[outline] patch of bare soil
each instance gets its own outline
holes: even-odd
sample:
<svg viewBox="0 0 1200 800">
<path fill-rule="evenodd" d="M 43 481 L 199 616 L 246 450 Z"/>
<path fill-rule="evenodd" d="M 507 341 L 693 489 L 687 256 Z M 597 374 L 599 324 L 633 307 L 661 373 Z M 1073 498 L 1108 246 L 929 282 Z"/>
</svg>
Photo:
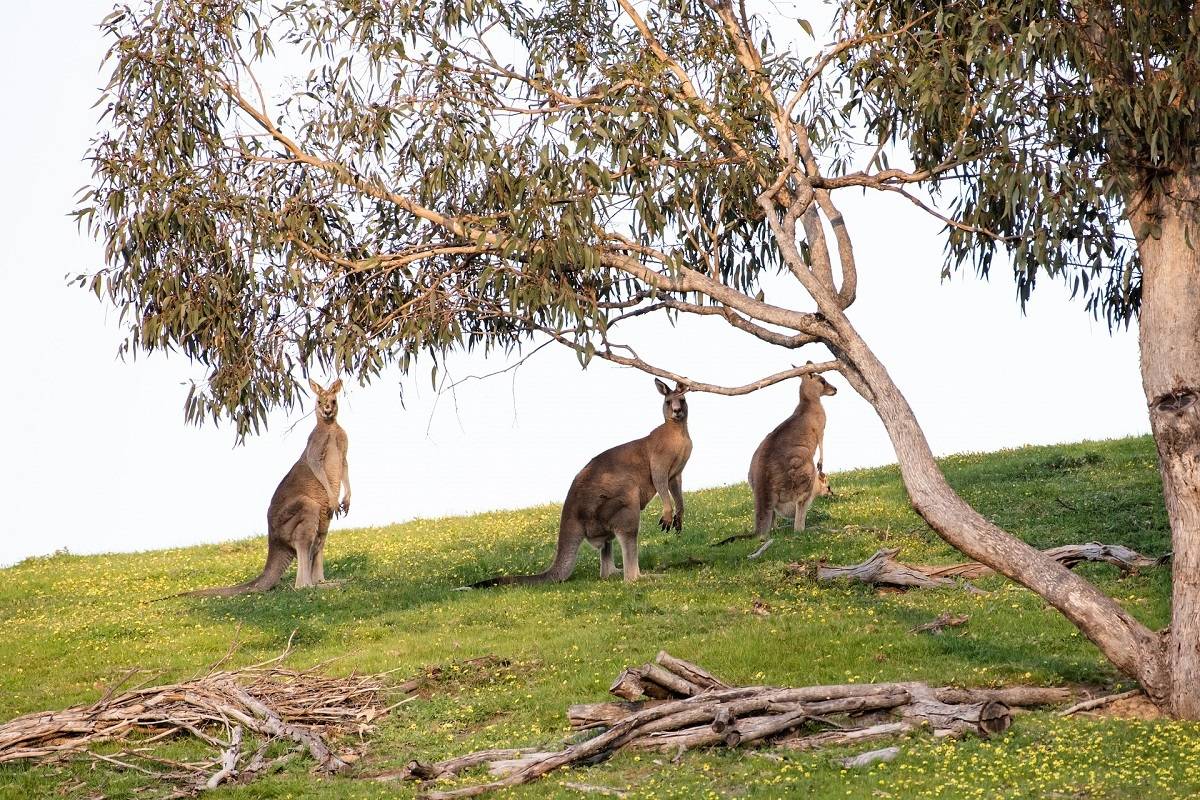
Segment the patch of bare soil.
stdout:
<svg viewBox="0 0 1200 800">
<path fill-rule="evenodd" d="M 1162 711 L 1144 695 L 1139 694 L 1134 696 L 1117 700 L 1107 705 L 1090 712 L 1086 712 L 1088 716 L 1105 717 L 1128 719 L 1155 720 L 1165 718 Z"/>
</svg>

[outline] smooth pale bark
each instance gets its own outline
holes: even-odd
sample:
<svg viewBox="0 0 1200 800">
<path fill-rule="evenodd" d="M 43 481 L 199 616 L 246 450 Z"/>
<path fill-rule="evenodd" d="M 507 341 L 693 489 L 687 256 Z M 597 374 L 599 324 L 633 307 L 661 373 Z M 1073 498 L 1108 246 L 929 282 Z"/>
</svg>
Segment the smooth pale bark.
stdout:
<svg viewBox="0 0 1200 800">
<path fill-rule="evenodd" d="M 1142 292 L 1139 328 L 1142 380 L 1159 459 L 1165 504 L 1172 531 L 1173 571 L 1171 634 L 1166 646 L 1170 672 L 1169 711 L 1177 718 L 1200 719 L 1200 252 L 1193 246 L 1200 235 L 1196 202 L 1200 201 L 1200 176 L 1175 177 L 1167 195 L 1159 202 L 1148 201 L 1134 205 L 1133 221 L 1143 268 Z"/>
<path fill-rule="evenodd" d="M 882 364 L 842 312 L 823 308 L 839 339 L 835 354 L 851 367 L 842 372 L 855 389 L 873 405 L 889 434 L 913 508 L 941 537 L 958 550 L 1037 593 L 1070 620 L 1124 673 L 1136 679 L 1155 702 L 1165 702 L 1171 685 L 1160 637 L 1136 620 L 1115 601 L 1069 569 L 991 523 L 957 495 L 940 470 L 914 413 Z"/>
</svg>

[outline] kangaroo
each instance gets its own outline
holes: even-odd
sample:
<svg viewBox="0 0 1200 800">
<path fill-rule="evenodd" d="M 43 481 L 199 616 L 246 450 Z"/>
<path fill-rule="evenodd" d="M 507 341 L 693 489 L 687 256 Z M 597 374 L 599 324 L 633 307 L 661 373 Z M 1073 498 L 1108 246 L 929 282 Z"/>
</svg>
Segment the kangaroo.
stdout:
<svg viewBox="0 0 1200 800">
<path fill-rule="evenodd" d="M 236 586 L 212 588 L 186 593 L 191 596 L 229 596 L 266 591 L 275 587 L 293 558 L 297 558 L 296 588 L 316 586 L 324 582 L 323 552 L 331 517 L 337 513 L 349 513 L 351 494 L 347 462 L 348 436 L 336 420 L 338 411 L 337 395 L 343 385 L 339 378 L 326 390 L 310 379 L 309 384 L 317 398 L 316 414 L 317 422 L 300 457 L 275 490 L 268 509 L 268 553 L 265 567 L 259 576 Z M 339 505 L 338 492 L 344 486 L 344 494 Z"/>
<path fill-rule="evenodd" d="M 661 530 L 682 530 L 684 509 L 681 475 L 693 449 L 687 426 L 688 408 L 685 396 L 687 389 L 678 383 L 675 389 L 655 378 L 655 385 L 664 398 L 662 408 L 664 422 L 645 437 L 614 447 L 594 457 L 574 478 L 563 505 L 556 551 L 553 562 L 546 571 L 532 575 L 500 576 L 473 584 L 475 588 L 511 584 L 533 584 L 565 580 L 572 574 L 579 550 L 584 539 L 601 553 L 600 578 L 609 578 L 615 571 L 612 542 L 615 537 L 620 542 L 624 581 L 631 582 L 639 579 L 638 534 L 641 512 L 656 493 L 662 500 L 663 508 L 659 523 Z"/>
<path fill-rule="evenodd" d="M 821 397 L 835 395 L 838 391 L 820 375 L 812 372 L 802 378 L 797 409 L 764 439 L 753 455 L 748 476 L 755 503 L 755 533 L 764 544 L 750 557 L 756 558 L 770 546 L 769 534 L 777 514 L 793 517 L 793 529 L 798 532 L 804 530 L 807 512 L 817 494 L 829 494 L 829 488 L 822 469 L 814 465 L 814 457 L 819 449 L 823 461 L 823 441 L 826 415 L 821 403 Z"/>
</svg>

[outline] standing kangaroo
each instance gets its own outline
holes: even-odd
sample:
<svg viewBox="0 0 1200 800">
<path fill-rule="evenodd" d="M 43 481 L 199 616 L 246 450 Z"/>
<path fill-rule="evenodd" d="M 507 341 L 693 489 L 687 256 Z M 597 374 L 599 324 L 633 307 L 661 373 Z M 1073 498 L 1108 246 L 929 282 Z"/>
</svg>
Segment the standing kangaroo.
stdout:
<svg viewBox="0 0 1200 800">
<path fill-rule="evenodd" d="M 792 517 L 794 531 L 804 531 L 807 512 L 817 494 L 829 494 L 829 488 L 822 469 L 814 464 L 814 457 L 820 449 L 823 459 L 823 440 L 826 417 L 821 401 L 821 397 L 835 395 L 838 391 L 819 374 L 811 373 L 802 377 L 797 409 L 764 439 L 753 455 L 748 476 L 755 503 L 755 533 L 764 544 L 750 557 L 754 559 L 767 549 L 772 540 L 768 538 L 777 514 Z"/>
<path fill-rule="evenodd" d="M 343 385 L 339 378 L 326 390 L 310 379 L 309 383 L 317 398 L 317 424 L 308 438 L 305 450 L 275 490 L 268 509 L 268 553 L 265 567 L 258 577 L 236 586 L 212 588 L 185 593 L 192 596 L 231 596 L 268 590 L 274 587 L 293 558 L 297 559 L 296 589 L 324 583 L 323 552 L 331 517 L 336 513 L 347 514 L 350 507 L 351 492 L 347 462 L 348 436 L 336 421 L 338 410 L 337 395 Z M 339 505 L 338 493 L 343 486 L 344 494 Z"/>
<path fill-rule="evenodd" d="M 612 543 L 615 537 L 621 544 L 624 581 L 631 582 L 639 579 L 638 534 L 641 512 L 656 493 L 662 499 L 663 508 L 659 523 L 662 530 L 682 530 L 684 508 L 682 488 L 682 473 L 693 449 L 687 426 L 688 408 L 684 396 L 687 389 L 678 383 L 674 390 L 656 378 L 655 385 L 664 398 L 662 409 L 664 422 L 645 437 L 614 447 L 594 457 L 574 478 L 563 505 L 557 547 L 552 565 L 543 572 L 531 575 L 501 576 L 473 584 L 476 588 L 507 584 L 531 584 L 566 580 L 572 573 L 583 540 L 600 550 L 601 557 L 600 577 L 607 578 L 615 572 Z"/>
</svg>

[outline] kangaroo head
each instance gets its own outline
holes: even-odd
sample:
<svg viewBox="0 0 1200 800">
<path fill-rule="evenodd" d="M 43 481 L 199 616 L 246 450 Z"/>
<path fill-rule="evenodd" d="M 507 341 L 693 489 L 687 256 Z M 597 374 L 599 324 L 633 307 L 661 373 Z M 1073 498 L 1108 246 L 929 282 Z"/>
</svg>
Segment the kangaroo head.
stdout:
<svg viewBox="0 0 1200 800">
<path fill-rule="evenodd" d="M 814 496 L 825 497 L 833 496 L 833 494 L 826 475 L 823 471 L 818 471 L 815 485 Z"/>
<path fill-rule="evenodd" d="M 316 410 L 319 420 L 328 423 L 335 422 L 338 411 L 337 393 L 342 389 L 342 380 L 337 378 L 326 390 L 310 378 L 309 384 L 317 399 Z"/>
<path fill-rule="evenodd" d="M 687 402 L 684 396 L 688 389 L 678 382 L 676 388 L 672 389 L 664 382 L 656 378 L 655 384 L 659 392 L 664 397 L 663 406 L 664 421 L 671 421 L 682 422 L 686 421 L 688 414 Z"/>
<path fill-rule="evenodd" d="M 800 399 L 805 400 L 817 400 L 821 397 L 836 395 L 838 389 L 829 383 L 818 373 L 810 373 L 802 376 L 800 390 Z M 808 361 L 805 365 L 810 365 L 814 362 Z"/>
</svg>

